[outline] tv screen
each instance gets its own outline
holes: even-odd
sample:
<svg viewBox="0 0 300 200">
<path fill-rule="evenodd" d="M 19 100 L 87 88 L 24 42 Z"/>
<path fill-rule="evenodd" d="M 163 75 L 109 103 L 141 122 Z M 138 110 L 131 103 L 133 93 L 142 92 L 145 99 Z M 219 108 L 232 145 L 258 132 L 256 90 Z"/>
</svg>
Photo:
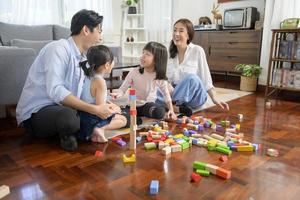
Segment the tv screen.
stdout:
<svg viewBox="0 0 300 200">
<path fill-rule="evenodd" d="M 244 9 L 236 9 L 234 10 L 227 10 L 224 14 L 224 26 L 231 27 L 239 27 L 243 26 L 244 16 Z"/>
</svg>

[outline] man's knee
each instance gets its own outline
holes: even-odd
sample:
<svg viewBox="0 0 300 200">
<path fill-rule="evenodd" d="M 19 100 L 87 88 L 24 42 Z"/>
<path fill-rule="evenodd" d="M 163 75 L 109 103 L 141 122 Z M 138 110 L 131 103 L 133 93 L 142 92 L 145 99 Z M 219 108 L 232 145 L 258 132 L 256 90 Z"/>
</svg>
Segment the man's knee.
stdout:
<svg viewBox="0 0 300 200">
<path fill-rule="evenodd" d="M 61 134 L 73 134 L 79 131 L 80 129 L 80 119 L 78 115 L 76 110 L 70 108 L 66 108 L 61 111 L 59 116 L 58 117 L 56 122 L 57 124 L 58 132 Z"/>
</svg>

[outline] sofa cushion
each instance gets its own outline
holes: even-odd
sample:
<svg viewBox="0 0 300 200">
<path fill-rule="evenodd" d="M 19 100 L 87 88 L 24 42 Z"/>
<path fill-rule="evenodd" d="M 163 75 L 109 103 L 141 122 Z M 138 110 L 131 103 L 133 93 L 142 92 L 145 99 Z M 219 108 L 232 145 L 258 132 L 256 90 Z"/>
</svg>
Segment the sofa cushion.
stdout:
<svg viewBox="0 0 300 200">
<path fill-rule="evenodd" d="M 0 22 L 0 36 L 4 45 L 7 46 L 12 39 L 16 39 L 33 40 L 53 40 L 53 26 L 51 25 L 38 25 L 34 26 L 22 25 L 11 24 Z"/>
<path fill-rule="evenodd" d="M 10 46 L 13 46 L 21 48 L 33 48 L 35 51 L 37 55 L 41 49 L 47 44 L 51 42 L 53 40 L 50 40 L 34 41 L 30 40 L 14 39 L 10 41 Z"/>
<path fill-rule="evenodd" d="M 71 33 L 70 29 L 62 26 L 57 25 L 53 25 L 53 38 L 54 40 L 58 40 L 63 38 L 64 39 L 68 39 L 66 38 L 70 37 Z"/>
</svg>

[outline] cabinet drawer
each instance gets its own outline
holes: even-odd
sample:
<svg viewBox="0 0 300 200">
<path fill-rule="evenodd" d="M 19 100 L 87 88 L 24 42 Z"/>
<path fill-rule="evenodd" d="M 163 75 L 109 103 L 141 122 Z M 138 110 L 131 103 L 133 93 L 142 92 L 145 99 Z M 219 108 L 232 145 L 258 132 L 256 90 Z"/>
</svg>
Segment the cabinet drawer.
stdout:
<svg viewBox="0 0 300 200">
<path fill-rule="evenodd" d="M 209 67 L 211 70 L 226 71 L 234 71 L 235 65 L 242 63 L 253 64 L 259 63 L 258 58 L 260 57 L 252 58 L 254 57 L 240 56 L 209 56 L 208 61 Z"/>
<path fill-rule="evenodd" d="M 231 48 L 233 49 L 219 48 L 217 49 L 211 48 L 209 52 L 209 56 L 228 56 L 245 57 L 251 57 L 256 60 L 259 55 L 259 50 L 255 49 L 237 49 Z"/>
<path fill-rule="evenodd" d="M 209 35 L 209 42 L 213 43 L 224 42 L 255 42 L 260 41 L 260 36 L 261 38 L 260 31 L 224 31 L 222 32 L 214 32 L 210 34 Z"/>
</svg>

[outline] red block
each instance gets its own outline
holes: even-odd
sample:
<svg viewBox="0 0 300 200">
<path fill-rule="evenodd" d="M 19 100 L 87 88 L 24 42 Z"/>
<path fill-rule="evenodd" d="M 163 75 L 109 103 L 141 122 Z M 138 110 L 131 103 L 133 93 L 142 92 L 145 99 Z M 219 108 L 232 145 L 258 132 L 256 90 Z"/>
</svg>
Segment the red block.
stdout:
<svg viewBox="0 0 300 200">
<path fill-rule="evenodd" d="M 191 182 L 196 182 L 196 183 L 200 182 L 201 178 L 202 177 L 198 174 L 194 172 L 193 172 L 191 176 Z"/>
<path fill-rule="evenodd" d="M 130 110 L 130 115 L 132 116 L 136 116 L 137 114 L 137 110 Z"/>
<path fill-rule="evenodd" d="M 150 136 L 147 136 L 147 140 L 148 142 L 152 142 L 153 140 L 154 139 Z"/>
<path fill-rule="evenodd" d="M 223 156 L 220 156 L 219 160 L 223 162 L 224 162 L 228 161 L 228 157 L 225 155 L 221 155 Z"/>
<path fill-rule="evenodd" d="M 158 139 L 155 139 L 157 140 L 154 140 L 151 142 L 158 143 L 162 140 Z"/>
<path fill-rule="evenodd" d="M 113 142 L 117 142 L 115 141 L 119 140 L 123 138 L 116 136 L 118 137 L 113 137 L 112 140 Z"/>
<path fill-rule="evenodd" d="M 96 151 L 95 154 L 96 157 L 102 157 L 103 156 L 103 152 L 99 151 Z"/>
<path fill-rule="evenodd" d="M 129 95 L 135 95 L 136 94 L 136 90 L 134 89 L 129 89 Z"/>
<path fill-rule="evenodd" d="M 217 175 L 218 176 L 219 176 L 225 179 L 229 179 L 231 176 L 231 171 L 224 169 L 219 167 L 216 171 Z"/>
</svg>

